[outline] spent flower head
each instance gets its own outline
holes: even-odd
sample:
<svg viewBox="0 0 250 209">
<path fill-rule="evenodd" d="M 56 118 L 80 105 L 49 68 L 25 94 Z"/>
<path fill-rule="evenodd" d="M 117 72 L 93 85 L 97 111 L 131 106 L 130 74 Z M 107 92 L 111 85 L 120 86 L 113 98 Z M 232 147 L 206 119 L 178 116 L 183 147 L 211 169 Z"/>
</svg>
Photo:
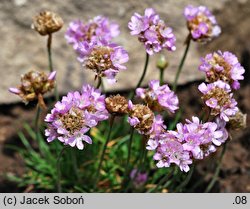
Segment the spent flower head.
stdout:
<svg viewBox="0 0 250 209">
<path fill-rule="evenodd" d="M 206 55 L 205 58 L 201 59 L 202 63 L 199 67 L 199 70 L 205 72 L 208 82 L 214 82 L 218 80 L 221 80 L 227 83 L 234 89 L 239 89 L 240 85 L 239 80 L 243 80 L 244 79 L 243 75 L 245 71 L 245 70 L 241 65 L 235 55 L 227 51 L 223 52 L 219 51 L 217 52 L 211 53 Z"/>
<path fill-rule="evenodd" d="M 234 116 L 238 110 L 237 104 L 236 100 L 232 97 L 233 95 L 231 92 L 231 90 L 230 85 L 220 80 L 217 81 L 206 85 L 205 83 L 200 84 L 198 88 L 203 95 L 202 98 L 207 106 L 211 109 L 211 115 L 215 116 L 219 115 L 222 120 L 229 121 L 229 116 Z"/>
<path fill-rule="evenodd" d="M 107 77 L 108 82 L 111 83 L 115 83 L 116 81 L 115 77 L 118 72 L 122 70 L 126 70 L 126 67 L 124 65 L 129 59 L 129 57 L 127 51 L 122 47 L 112 43 L 108 43 L 104 40 L 100 40 L 102 41 L 89 43 L 87 42 L 83 42 L 79 43 L 77 51 L 78 51 L 79 55 L 78 60 L 82 63 L 84 67 L 95 72 L 96 76 L 101 77 Z"/>
<path fill-rule="evenodd" d="M 209 41 L 215 37 L 219 36 L 220 32 L 221 34 L 221 29 L 218 25 L 216 20 L 214 16 L 209 10 L 207 7 L 203 6 L 193 7 L 195 6 L 189 5 L 184 9 L 184 15 L 186 19 L 187 23 L 187 26 L 190 32 L 191 36 L 194 41 L 205 42 Z"/>
<path fill-rule="evenodd" d="M 166 110 L 167 110 L 173 113 L 179 108 L 178 106 L 179 102 L 178 98 L 174 92 L 170 90 L 169 86 L 167 84 L 160 86 L 160 82 L 157 80 L 151 80 L 148 85 L 150 87 L 147 89 L 141 88 L 137 88 L 136 91 L 136 95 L 140 98 L 145 101 L 148 106 L 154 111 L 156 111 L 160 112 Z"/>
<path fill-rule="evenodd" d="M 231 130 L 240 130 L 246 128 L 247 120 L 247 114 L 243 114 L 241 110 L 238 110 L 234 116 L 229 117 L 229 121 L 227 125 L 230 131 Z"/>
<path fill-rule="evenodd" d="M 126 98 L 118 94 L 114 96 L 110 96 L 105 99 L 106 108 L 110 114 L 121 115 L 127 114 L 128 112 L 128 102 Z"/>
<path fill-rule="evenodd" d="M 139 133 L 145 135 L 149 135 L 152 129 L 152 127 L 154 120 L 154 114 L 150 108 L 144 105 L 140 104 L 136 104 L 134 105 L 130 100 L 128 104 L 129 114 L 128 121 L 130 125 L 136 129 Z"/>
<path fill-rule="evenodd" d="M 49 11 L 43 11 L 41 12 L 33 18 L 33 24 L 30 26 L 35 30 L 41 35 L 48 35 L 52 33 L 56 32 L 61 29 L 64 23 L 61 17 L 57 14 L 53 12 Z"/>
<path fill-rule="evenodd" d="M 47 141 L 50 142 L 57 139 L 66 145 L 70 145 L 72 147 L 76 147 L 81 150 L 84 148 L 83 142 L 90 144 L 92 144 L 92 140 L 87 134 L 90 128 L 94 127 L 101 121 L 108 119 L 109 115 L 105 107 L 105 99 L 104 95 L 101 95 L 100 91 L 89 85 L 84 85 L 81 92 L 71 92 L 62 98 L 62 100 L 57 102 L 54 107 L 51 111 L 51 113 L 46 116 L 45 121 L 48 125 L 48 127 L 45 131 L 45 135 L 47 136 Z"/>
<path fill-rule="evenodd" d="M 69 26 L 66 32 L 65 37 L 68 42 L 68 43 L 73 45 L 74 49 L 77 49 L 78 43 L 83 41 L 90 42 L 95 42 L 100 40 L 101 39 L 108 41 L 111 41 L 114 37 L 118 36 L 120 32 L 119 29 L 119 25 L 114 22 L 103 16 L 96 16 L 96 17 L 90 20 L 85 24 L 81 20 L 77 20 L 70 22 Z"/>
<path fill-rule="evenodd" d="M 43 108 L 47 107 L 46 106 L 43 100 L 43 95 L 48 92 L 52 90 L 54 88 L 55 84 L 56 71 L 52 72 L 48 75 L 43 72 L 38 71 L 34 70 L 32 70 L 27 73 L 21 76 L 21 85 L 15 88 L 12 87 L 8 89 L 10 92 L 20 96 L 24 103 L 28 104 L 27 103 L 36 99 L 38 99 L 39 105 Z"/>
<path fill-rule="evenodd" d="M 141 14 L 136 13 L 131 17 L 131 21 L 128 24 L 128 26 L 131 31 L 131 35 L 135 35 L 138 36 L 138 40 L 144 44 L 146 49 L 146 52 L 150 55 L 152 55 L 159 52 L 164 48 L 170 51 L 174 51 L 176 48 L 175 43 L 176 39 L 174 34 L 172 28 L 167 26 L 164 22 L 164 21 L 160 19 L 159 15 L 151 8 L 147 8 L 145 11 L 144 16 L 140 15 Z"/>
</svg>

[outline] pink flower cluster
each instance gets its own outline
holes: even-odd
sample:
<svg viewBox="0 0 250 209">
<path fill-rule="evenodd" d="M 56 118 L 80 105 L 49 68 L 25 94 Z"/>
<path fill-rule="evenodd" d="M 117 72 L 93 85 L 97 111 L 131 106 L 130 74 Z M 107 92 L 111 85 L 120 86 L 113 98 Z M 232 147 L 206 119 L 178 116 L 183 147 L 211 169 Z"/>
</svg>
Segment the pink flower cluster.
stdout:
<svg viewBox="0 0 250 209">
<path fill-rule="evenodd" d="M 176 39 L 174 33 L 173 35 L 172 28 L 171 28 L 165 25 L 164 21 L 160 19 L 158 13 L 157 15 L 153 8 L 147 8 L 145 11 L 144 16 L 139 15 L 141 14 L 136 13 L 131 17 L 131 21 L 128 24 L 128 26 L 131 31 L 131 35 L 137 35 L 140 42 L 144 43 L 146 50 L 149 55 L 160 52 L 161 50 L 165 48 L 170 51 L 174 51 L 176 48 L 175 43 Z"/>
<path fill-rule="evenodd" d="M 147 173 L 139 171 L 139 170 L 135 168 L 135 169 L 132 170 L 130 174 L 130 178 L 134 186 L 134 187 L 139 188 L 144 185 L 148 178 L 148 177 Z"/>
<path fill-rule="evenodd" d="M 82 42 L 78 44 L 78 49 L 77 49 L 79 56 L 78 55 L 78 60 L 82 63 L 84 67 L 93 71 L 97 76 L 102 77 L 107 77 L 108 82 L 111 83 L 115 83 L 116 81 L 115 77 L 119 71 L 124 70 L 126 70 L 126 66 L 122 65 L 125 63 L 129 60 L 129 57 L 127 51 L 122 47 L 112 43 L 108 43 L 107 41 L 101 40 L 102 41 L 89 43 L 87 42 Z"/>
<path fill-rule="evenodd" d="M 231 90 L 230 85 L 220 80 L 217 81 L 206 85 L 205 83 L 200 84 L 198 88 L 203 94 L 203 99 L 206 105 L 211 108 L 211 115 L 215 116 L 219 115 L 222 120 L 229 121 L 229 116 L 234 116 L 238 110 L 236 99 L 232 98 L 233 94 L 231 92 L 230 94 Z"/>
<path fill-rule="evenodd" d="M 81 150 L 84 148 L 83 141 L 89 144 L 93 144 L 91 138 L 86 134 L 89 130 L 91 128 L 97 125 L 101 121 L 108 119 L 109 115 L 105 107 L 105 97 L 101 94 L 99 90 L 95 89 L 89 85 L 83 85 L 81 93 L 77 91 L 68 93 L 66 97 L 65 95 L 60 102 L 59 100 L 51 111 L 51 113 L 46 116 L 45 121 L 48 125 L 48 127 L 45 131 L 45 135 L 47 136 L 47 141 L 50 142 L 57 139 L 66 145 L 69 145 L 73 147 L 77 146 L 76 147 Z"/>
<path fill-rule="evenodd" d="M 148 106 L 154 111 L 162 111 L 167 110 L 173 113 L 179 108 L 178 106 L 179 102 L 178 98 L 174 92 L 170 90 L 169 86 L 167 84 L 160 86 L 160 84 L 159 80 L 151 80 L 148 85 L 150 87 L 147 89 L 141 88 L 137 88 L 136 91 L 136 95 L 147 103 Z"/>
<path fill-rule="evenodd" d="M 172 163 L 178 165 L 181 171 L 189 172 L 189 165 L 193 163 L 193 159 L 202 159 L 207 156 L 211 153 L 216 151 L 216 146 L 220 146 L 221 144 L 225 142 L 228 137 L 224 122 L 218 119 L 217 123 L 215 122 L 208 122 L 204 123 L 200 122 L 199 118 L 193 116 L 192 121 L 187 120 L 186 119 L 187 123 L 183 125 L 182 123 L 177 124 L 177 130 L 175 131 L 168 130 L 161 134 L 155 137 L 148 140 L 147 147 L 148 150 L 154 150 L 157 152 L 153 155 L 154 160 L 158 161 L 156 165 L 158 168 L 165 167 L 169 167 Z"/>
<path fill-rule="evenodd" d="M 65 35 L 65 37 L 69 44 L 72 44 L 74 49 L 77 49 L 78 45 L 78 43 L 84 41 L 91 42 L 95 42 L 100 40 L 100 38 L 107 41 L 111 41 L 114 37 L 118 36 L 120 32 L 119 29 L 119 25 L 115 23 L 110 21 L 108 18 L 101 16 L 96 16 L 95 18 L 88 21 L 89 22 L 85 24 L 80 20 L 76 20 L 70 23 Z"/>
<path fill-rule="evenodd" d="M 109 42 L 115 37 L 120 34 L 119 27 L 116 23 L 108 21 L 108 18 L 101 16 L 97 16 L 86 24 L 79 20 L 71 22 L 65 36 L 69 44 L 72 44 L 74 48 L 79 54 L 78 60 L 82 63 L 84 67 L 93 71 L 99 77 L 106 77 L 110 83 L 116 83 L 115 75 L 121 70 L 125 70 L 126 68 L 123 64 L 127 62 L 129 58 L 126 50 L 122 47 L 117 45 Z"/>
<path fill-rule="evenodd" d="M 244 75 L 245 70 L 241 65 L 238 60 L 236 56 L 230 52 L 227 51 L 223 52 L 219 51 L 217 52 L 211 53 L 206 55 L 205 58 L 201 58 L 201 65 L 199 66 L 199 70 L 205 72 L 207 77 L 208 81 L 212 82 L 217 80 L 221 80 L 231 85 L 231 88 L 235 89 L 239 89 L 240 85 L 239 80 L 243 80 L 244 78 L 243 73 Z"/>
<path fill-rule="evenodd" d="M 210 40 L 215 37 L 219 36 L 221 32 L 221 28 L 219 27 L 215 18 L 212 14 L 207 7 L 203 6 L 193 7 L 195 6 L 189 5 L 184 10 L 184 15 L 187 21 L 187 25 L 190 32 L 193 40 L 198 41 L 205 42 Z"/>
</svg>

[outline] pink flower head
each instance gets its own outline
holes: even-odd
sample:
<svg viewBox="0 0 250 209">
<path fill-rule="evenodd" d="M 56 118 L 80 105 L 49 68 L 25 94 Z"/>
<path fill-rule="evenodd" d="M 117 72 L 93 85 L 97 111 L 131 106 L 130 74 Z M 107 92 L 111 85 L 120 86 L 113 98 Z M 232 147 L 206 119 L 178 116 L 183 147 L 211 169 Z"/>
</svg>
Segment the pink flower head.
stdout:
<svg viewBox="0 0 250 209">
<path fill-rule="evenodd" d="M 171 28 L 165 25 L 164 21 L 160 19 L 158 13 L 157 15 L 153 8 L 147 8 L 145 11 L 144 16 L 139 15 L 141 14 L 136 13 L 131 17 L 131 21 L 128 24 L 128 26 L 131 31 L 131 35 L 137 35 L 140 42 L 144 43 L 146 50 L 149 55 L 152 55 L 159 52 L 164 48 L 170 51 L 174 51 L 176 48 L 175 43 L 176 39 L 173 33 Z"/>
<path fill-rule="evenodd" d="M 207 106 L 210 107 L 211 111 L 211 115 L 217 116 L 218 115 L 225 121 L 229 121 L 229 117 L 235 115 L 238 110 L 237 103 L 234 98 L 232 98 L 231 88 L 230 88 L 229 84 L 226 83 L 220 80 L 216 81 L 216 82 L 208 84 L 203 83 L 199 85 L 198 89 L 202 92 L 203 96 L 202 98 Z"/>
<path fill-rule="evenodd" d="M 98 42 L 89 43 L 87 42 L 82 42 L 78 44 L 78 48 L 77 50 L 79 54 L 78 60 L 88 69 L 89 69 L 95 72 L 95 74 L 99 77 L 107 77 L 108 82 L 113 83 L 117 82 L 116 81 L 115 77 L 119 71 L 124 70 L 127 68 L 123 65 L 129 60 L 129 57 L 127 51 L 120 46 L 115 45 L 117 44 L 107 43 L 106 41 L 102 40 Z"/>
<path fill-rule="evenodd" d="M 153 159 L 159 162 L 155 165 L 159 168 L 165 167 L 169 167 L 172 163 L 176 164 L 183 171 L 188 172 L 190 168 L 189 167 L 189 166 L 192 162 L 188 151 L 185 151 L 182 145 L 178 140 L 176 137 L 176 133 L 172 131 L 168 132 L 164 134 L 163 133 L 159 142 L 159 146 L 157 147 L 156 152 L 153 157 Z"/>
<path fill-rule="evenodd" d="M 230 88 L 236 89 L 240 88 L 240 85 L 239 80 L 243 80 L 244 79 L 243 75 L 245 71 L 245 70 L 241 65 L 235 55 L 227 51 L 223 52 L 219 51 L 209 54 L 207 54 L 204 59 L 203 57 L 201 60 L 202 64 L 199 66 L 199 70 L 205 72 L 206 74 L 207 79 L 209 82 L 213 82 L 219 80 L 221 80 L 227 83 L 232 87 Z"/>
<path fill-rule="evenodd" d="M 89 20 L 85 25 L 82 21 L 78 20 L 71 22 L 70 22 L 69 26 L 65 35 L 65 37 L 68 42 L 68 43 L 73 45 L 74 49 L 77 49 L 78 43 L 83 41 L 90 42 L 97 41 L 101 39 L 108 41 L 111 41 L 114 37 L 118 36 L 120 32 L 119 29 L 119 25 L 111 21 L 107 18 L 102 16 L 98 16 L 93 19 Z"/>
<path fill-rule="evenodd" d="M 207 42 L 208 41 L 215 37 L 219 36 L 221 32 L 221 28 L 219 27 L 215 18 L 212 14 L 207 7 L 203 6 L 193 7 L 195 6 L 189 5 L 184 9 L 184 15 L 187 21 L 187 25 L 191 35 L 192 39 L 195 41 Z"/>
<path fill-rule="evenodd" d="M 92 140 L 87 134 L 89 129 L 97 125 L 101 121 L 108 119 L 109 115 L 105 107 L 105 97 L 101 94 L 99 90 L 95 89 L 89 85 L 84 85 L 81 92 L 71 92 L 62 98 L 62 100 L 57 102 L 54 107 L 51 111 L 51 113 L 46 115 L 45 121 L 48 125 L 48 127 L 45 131 L 45 135 L 47 136 L 47 141 L 50 142 L 57 139 L 65 144 L 74 147 L 76 146 L 78 149 L 82 150 L 84 147 L 83 141 L 89 144 L 92 144 Z"/>
<path fill-rule="evenodd" d="M 136 95 L 147 103 L 148 106 L 154 111 L 162 111 L 167 110 L 173 113 L 179 108 L 178 106 L 179 102 L 178 98 L 174 92 L 170 90 L 170 89 L 167 84 L 160 86 L 160 82 L 157 80 L 151 80 L 148 85 L 149 87 L 148 89 L 138 88 L 136 90 Z"/>
<path fill-rule="evenodd" d="M 189 171 L 189 164 L 191 164 L 193 159 L 202 159 L 207 156 L 211 153 L 216 151 L 216 147 L 220 145 L 225 142 L 228 137 L 228 134 L 225 128 L 225 121 L 216 118 L 216 122 L 211 122 L 203 123 L 196 117 L 192 117 L 192 120 L 186 120 L 185 124 L 177 123 L 177 131 L 172 131 L 168 130 L 164 132 L 149 140 L 147 146 L 147 150 L 157 150 L 153 158 L 159 162 L 155 165 L 160 168 L 163 167 L 169 167 L 173 163 L 180 167 L 181 170 L 186 172 Z"/>
<path fill-rule="evenodd" d="M 134 186 L 137 188 L 141 187 L 146 182 L 148 177 L 147 174 L 147 173 L 142 172 L 135 168 L 135 169 L 132 170 L 130 174 L 130 177 L 132 181 Z"/>
</svg>

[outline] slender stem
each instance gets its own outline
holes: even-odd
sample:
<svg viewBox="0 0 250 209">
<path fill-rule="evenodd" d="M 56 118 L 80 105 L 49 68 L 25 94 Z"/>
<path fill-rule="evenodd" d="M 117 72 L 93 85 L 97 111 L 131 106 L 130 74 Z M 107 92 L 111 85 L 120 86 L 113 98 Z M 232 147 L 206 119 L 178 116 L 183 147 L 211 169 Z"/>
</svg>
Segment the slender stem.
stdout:
<svg viewBox="0 0 250 209">
<path fill-rule="evenodd" d="M 48 55 L 49 69 L 51 73 L 53 70 L 52 56 L 51 51 L 52 38 L 52 34 L 49 34 L 48 36 L 47 45 Z"/>
<path fill-rule="evenodd" d="M 39 120 L 41 109 L 38 103 L 36 109 L 37 109 L 36 111 L 35 122 L 35 126 L 36 138 L 38 141 L 39 133 Z"/>
<path fill-rule="evenodd" d="M 104 95 L 105 93 L 105 88 L 103 80 L 101 83 L 101 90 Z"/>
<path fill-rule="evenodd" d="M 125 174 L 129 173 L 128 172 L 129 164 L 131 156 L 132 141 L 133 141 L 134 128 L 131 128 L 131 132 L 129 141 L 128 142 L 128 154 L 126 164 Z"/>
<path fill-rule="evenodd" d="M 100 77 L 98 77 L 98 82 L 96 86 L 96 89 L 100 89 L 99 88 L 102 84 L 102 78 Z"/>
<path fill-rule="evenodd" d="M 139 159 L 139 161 L 136 172 L 133 178 L 131 180 L 129 177 L 127 184 L 126 188 L 125 188 L 124 192 L 127 192 L 131 185 L 131 184 L 134 180 L 135 178 L 136 180 L 137 176 L 142 169 L 143 161 L 145 155 L 145 151 L 146 151 L 145 147 L 142 142 L 141 149 L 141 150 L 139 154 L 139 158 L 135 161 L 138 161 Z M 124 184 L 125 182 L 125 177 L 124 179 Z M 131 139 L 131 134 L 130 137 Z M 126 172 L 125 173 L 126 175 Z"/>
<path fill-rule="evenodd" d="M 135 179 L 136 179 L 138 174 L 139 174 L 140 171 L 141 173 L 145 160 L 146 162 L 147 151 L 145 147 L 145 143 L 141 143 L 141 151 L 139 152 L 140 156 L 139 154 L 139 162 L 137 168 L 137 169 L 133 178 L 132 179 L 128 178 L 127 186 L 124 191 L 125 192 L 127 192 L 131 185 L 131 184 L 134 180 Z M 138 159 L 136 160 L 137 162 L 138 160 Z M 127 174 L 126 176 L 128 176 Z M 136 165 L 136 162 L 135 163 Z"/>
<path fill-rule="evenodd" d="M 62 192 L 61 183 L 61 173 L 60 164 L 60 160 L 64 152 L 67 147 L 65 147 L 67 146 L 63 147 L 59 154 L 59 156 L 58 156 L 56 164 L 57 168 L 57 189 L 60 194 Z"/>
<path fill-rule="evenodd" d="M 153 192 L 158 190 L 162 185 L 164 183 L 168 180 L 169 180 L 169 179 L 172 175 L 174 171 L 173 167 L 170 172 L 162 178 L 155 188 L 154 188 L 148 192 Z"/>
<path fill-rule="evenodd" d="M 52 41 L 52 34 L 50 34 L 52 33 L 48 34 L 47 47 L 48 54 L 48 58 L 49 68 L 50 72 L 53 72 L 53 68 L 52 55 L 51 51 Z M 54 89 L 55 100 L 57 101 L 59 100 L 59 96 L 58 91 L 56 83 Z"/>
<path fill-rule="evenodd" d="M 128 143 L 128 155 L 127 157 L 125 171 L 123 180 L 122 184 L 124 188 L 125 186 L 125 184 L 128 178 L 129 168 L 129 164 L 131 156 L 132 140 L 133 142 L 134 129 L 135 128 L 131 127 L 130 136 Z"/>
<path fill-rule="evenodd" d="M 73 167 L 77 180 L 79 181 L 80 177 L 79 178 L 78 167 L 76 155 L 76 151 L 75 153 L 73 149 L 71 149 L 71 155 L 72 159 Z"/>
<path fill-rule="evenodd" d="M 145 62 L 144 69 L 140 79 L 135 88 L 132 94 L 131 99 L 132 101 L 135 95 L 135 90 L 140 87 L 143 80 L 146 74 L 149 60 L 149 56 L 148 53 L 146 53 L 146 57 Z"/>
<path fill-rule="evenodd" d="M 213 177 L 211 181 L 207 187 L 205 191 L 205 193 L 209 193 L 213 187 L 218 178 L 221 166 L 222 160 L 226 150 L 226 144 L 224 144 L 221 154 L 218 160 L 217 165 L 214 176 Z"/>
<path fill-rule="evenodd" d="M 160 85 L 163 85 L 164 81 L 164 69 L 162 68 L 158 69 L 160 70 Z"/>
<path fill-rule="evenodd" d="M 194 168 L 195 167 L 194 164 L 191 166 L 191 168 L 185 180 L 176 188 L 175 192 L 177 192 L 181 189 L 185 187 L 189 182 L 193 174 Z"/>
<path fill-rule="evenodd" d="M 99 179 L 100 173 L 100 172 L 104 158 L 106 149 L 107 147 L 107 145 L 110 139 L 111 134 L 114 121 L 115 117 L 113 114 L 110 119 L 110 124 L 108 133 L 105 144 L 104 145 L 101 156 L 97 171 L 96 179 L 95 184 L 95 189 L 96 187 Z"/>
<path fill-rule="evenodd" d="M 183 66 L 188 52 L 191 41 L 190 35 L 187 39 L 186 44 L 186 48 L 184 52 L 183 56 L 179 65 L 178 68 L 174 82 L 173 87 L 173 91 L 176 91 L 178 80 Z"/>
</svg>

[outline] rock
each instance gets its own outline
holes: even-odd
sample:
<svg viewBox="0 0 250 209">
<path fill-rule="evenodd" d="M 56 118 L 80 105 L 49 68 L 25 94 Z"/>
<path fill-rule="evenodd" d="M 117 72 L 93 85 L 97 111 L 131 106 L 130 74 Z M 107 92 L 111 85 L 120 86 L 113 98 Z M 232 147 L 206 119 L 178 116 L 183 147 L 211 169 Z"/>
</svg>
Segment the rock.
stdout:
<svg viewBox="0 0 250 209">
<path fill-rule="evenodd" d="M 1 78 L 0 88 L 2 89 L 0 96 L 0 104 L 21 101 L 18 97 L 9 93 L 7 89 L 11 86 L 17 86 L 20 81 L 20 75 L 25 73 L 31 68 L 35 66 L 42 70 L 48 70 L 46 45 L 46 37 L 41 36 L 30 28 L 32 21 L 32 17 L 42 10 L 47 9 L 54 11 L 61 15 L 64 20 L 65 24 L 62 30 L 53 35 L 53 47 L 52 51 L 53 55 L 54 68 L 58 71 L 57 77 L 58 87 L 61 94 L 80 88 L 83 83 L 88 83 L 93 84 L 93 80 L 94 76 L 92 72 L 82 69 L 71 46 L 67 44 L 64 35 L 69 22 L 76 19 L 80 19 L 85 21 L 98 15 L 104 15 L 120 24 L 121 34 L 115 41 L 123 46 L 128 50 L 130 57 L 129 63 L 127 64 L 128 70 L 123 72 L 118 75 L 118 82 L 114 85 L 109 85 L 105 83 L 106 90 L 111 91 L 130 89 L 135 86 L 141 75 L 144 63 L 145 51 L 143 45 L 137 41 L 137 38 L 130 35 L 127 25 L 134 12 L 143 13 L 144 9 L 148 7 L 153 7 L 173 30 L 177 37 L 177 50 L 174 52 L 164 52 L 168 58 L 170 64 L 165 74 L 165 81 L 169 83 L 173 82 L 178 64 L 184 51 L 184 47 L 183 43 L 188 33 L 185 21 L 182 14 L 187 2 L 184 0 L 177 1 L 173 0 L 166 1 L 162 0 L 154 1 L 147 0 L 129 1 L 118 0 L 118 1 L 105 0 L 101 1 L 95 0 L 90 1 L 86 0 L 78 1 L 79 0 L 52 1 L 46 0 L 38 2 L 29 0 L 0 1 L 0 26 L 2 31 L 0 40 L 1 50 L 0 58 Z M 242 0 L 235 1 L 231 0 L 217 1 L 193 0 L 188 3 L 195 5 L 204 4 L 214 11 L 223 30 L 223 35 L 208 45 L 199 46 L 193 42 L 178 83 L 182 84 L 199 79 L 203 79 L 203 74 L 197 70 L 199 63 L 199 57 L 204 55 L 212 50 L 223 49 L 230 49 L 239 56 L 244 48 L 249 47 L 249 41 L 248 34 L 250 33 L 249 22 L 249 14 L 250 2 Z M 159 55 L 151 57 L 147 75 L 144 84 L 151 79 L 158 79 L 159 75 L 156 66 L 156 61 Z"/>
</svg>

